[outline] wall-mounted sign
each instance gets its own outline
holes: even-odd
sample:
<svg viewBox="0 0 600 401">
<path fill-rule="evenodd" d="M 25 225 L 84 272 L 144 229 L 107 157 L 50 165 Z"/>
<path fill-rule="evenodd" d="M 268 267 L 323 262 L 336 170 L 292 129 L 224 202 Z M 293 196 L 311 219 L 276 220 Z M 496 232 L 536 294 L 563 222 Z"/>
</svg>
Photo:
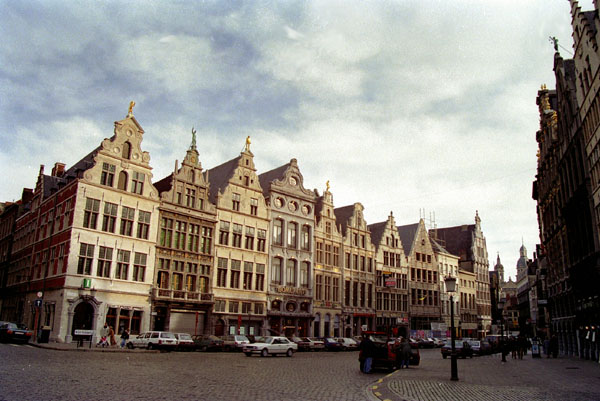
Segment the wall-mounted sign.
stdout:
<svg viewBox="0 0 600 401">
<path fill-rule="evenodd" d="M 279 293 L 291 294 L 296 295 L 306 295 L 307 291 L 308 290 L 304 288 L 300 288 L 285 286 L 281 286 L 276 288 L 276 291 Z"/>
</svg>

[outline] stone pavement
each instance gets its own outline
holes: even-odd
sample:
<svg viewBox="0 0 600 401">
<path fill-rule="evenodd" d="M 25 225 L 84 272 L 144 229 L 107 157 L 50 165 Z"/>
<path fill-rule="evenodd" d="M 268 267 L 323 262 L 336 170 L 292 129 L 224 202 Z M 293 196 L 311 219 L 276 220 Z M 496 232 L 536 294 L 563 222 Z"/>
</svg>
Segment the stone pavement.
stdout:
<svg viewBox="0 0 600 401">
<path fill-rule="evenodd" d="M 150 350 L 138 348 L 134 349 L 120 348 L 117 344 L 117 346 L 100 347 L 93 344 L 90 346 L 89 342 L 84 342 L 83 346 L 78 346 L 77 342 L 67 343 L 52 342 L 46 343 L 38 343 L 31 341 L 27 344 L 35 347 L 54 350 L 65 351 L 95 352 L 118 352 L 122 353 L 131 352 L 149 352 L 153 353 L 160 352 L 160 350 Z"/>
<path fill-rule="evenodd" d="M 532 358 L 530 352 L 523 360 L 513 359 L 509 355 L 506 363 L 502 362 L 499 354 L 463 360 L 458 359 L 458 371 L 459 381 L 450 381 L 450 359 L 422 359 L 420 366 L 396 371 L 378 380 L 367 388 L 367 397 L 373 401 L 462 401 L 501 400 L 505 401 L 540 400 L 600 400 L 600 363 L 568 357 L 560 357 L 556 359 Z"/>
</svg>

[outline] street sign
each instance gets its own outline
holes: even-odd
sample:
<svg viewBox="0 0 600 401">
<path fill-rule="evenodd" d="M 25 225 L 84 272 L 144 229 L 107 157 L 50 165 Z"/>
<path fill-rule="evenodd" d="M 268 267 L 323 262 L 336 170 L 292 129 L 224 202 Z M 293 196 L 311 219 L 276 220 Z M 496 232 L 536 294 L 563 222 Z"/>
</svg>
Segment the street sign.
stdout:
<svg viewBox="0 0 600 401">
<path fill-rule="evenodd" d="M 42 306 L 42 301 L 41 299 L 38 299 L 34 300 L 34 305 L 37 309 L 38 308 Z"/>
<path fill-rule="evenodd" d="M 76 329 L 74 332 L 75 336 L 76 335 L 90 336 L 94 334 L 94 330 L 88 330 Z"/>
</svg>

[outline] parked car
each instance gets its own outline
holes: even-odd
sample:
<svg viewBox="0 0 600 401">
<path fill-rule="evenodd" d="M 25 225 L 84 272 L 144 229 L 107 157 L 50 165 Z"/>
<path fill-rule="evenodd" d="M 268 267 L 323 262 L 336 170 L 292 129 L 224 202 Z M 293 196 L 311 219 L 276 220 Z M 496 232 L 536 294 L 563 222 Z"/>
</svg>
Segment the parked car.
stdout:
<svg viewBox="0 0 600 401">
<path fill-rule="evenodd" d="M 325 345 L 324 343 L 321 339 L 313 337 L 304 337 L 302 338 L 310 344 L 310 350 L 313 351 L 321 351 L 325 350 Z"/>
<path fill-rule="evenodd" d="M 434 343 L 432 339 L 428 338 L 418 338 L 417 341 L 419 345 L 420 348 L 432 348 L 434 347 Z"/>
<path fill-rule="evenodd" d="M 214 335 L 206 334 L 200 335 L 193 335 L 192 338 L 195 344 L 197 349 L 204 352 L 207 351 L 223 351 L 224 343 L 222 339 Z"/>
<path fill-rule="evenodd" d="M 16 342 L 27 343 L 32 336 L 33 332 L 29 330 L 24 326 L 9 322 L 0 322 L 0 341 L 5 342 Z"/>
<path fill-rule="evenodd" d="M 341 345 L 342 343 L 342 349 L 345 351 L 353 351 L 358 350 L 358 345 L 356 341 L 354 339 L 350 338 L 349 338 L 340 337 L 335 339 L 338 341 Z"/>
<path fill-rule="evenodd" d="M 359 347 L 362 340 L 362 336 L 353 336 L 352 339 L 354 339 L 357 343 L 357 344 Z"/>
<path fill-rule="evenodd" d="M 442 348 L 446 341 L 445 339 L 437 338 L 433 338 L 434 344 L 434 346 L 437 348 Z"/>
<path fill-rule="evenodd" d="M 343 350 L 343 345 L 333 338 L 322 338 L 321 341 L 322 341 L 324 345 L 324 349 L 327 351 L 339 351 Z"/>
<path fill-rule="evenodd" d="M 290 357 L 298 350 L 297 344 L 289 340 L 288 338 L 280 336 L 275 336 L 273 337 L 264 337 L 263 342 L 248 343 L 244 345 L 242 349 L 245 355 L 249 357 L 254 354 L 258 354 L 263 357 L 270 355 L 276 356 L 278 354 L 283 354 Z"/>
<path fill-rule="evenodd" d="M 226 335 L 221 337 L 223 341 L 224 345 L 224 351 L 241 351 L 245 344 L 250 344 L 249 339 L 244 335 Z"/>
<path fill-rule="evenodd" d="M 310 342 L 306 341 L 302 338 L 300 337 L 295 336 L 288 338 L 291 341 L 298 345 L 298 351 L 310 351 Z"/>
<path fill-rule="evenodd" d="M 196 349 L 196 345 L 192 338 L 190 334 L 186 333 L 174 333 L 175 336 L 177 340 L 177 344 L 176 349 L 179 351 L 193 351 Z"/>
<path fill-rule="evenodd" d="M 377 332 L 365 331 L 363 333 L 369 336 L 375 347 L 375 354 L 373 358 L 372 365 L 373 368 L 385 368 L 389 370 L 393 370 L 399 368 L 397 359 L 396 358 L 396 348 L 398 344 L 395 340 L 383 332 Z M 420 364 L 420 354 L 418 345 L 415 343 L 411 343 L 411 354 L 409 362 L 410 365 L 417 366 Z"/>
<path fill-rule="evenodd" d="M 468 341 L 459 340 L 455 340 L 455 348 L 457 356 L 464 358 L 468 357 L 473 358 L 473 350 L 470 345 Z M 441 348 L 441 354 L 444 359 L 451 355 L 452 348 L 451 344 L 451 340 L 448 340 L 446 344 Z"/>
<path fill-rule="evenodd" d="M 478 356 L 491 354 L 492 352 L 491 346 L 487 341 L 471 340 L 469 344 L 473 350 L 473 355 Z"/>
<path fill-rule="evenodd" d="M 131 349 L 138 348 L 169 350 L 175 350 L 177 346 L 177 339 L 174 333 L 162 331 L 148 331 L 150 332 L 140 333 L 137 337 L 131 338 L 131 336 L 127 344 L 127 348 Z"/>
</svg>

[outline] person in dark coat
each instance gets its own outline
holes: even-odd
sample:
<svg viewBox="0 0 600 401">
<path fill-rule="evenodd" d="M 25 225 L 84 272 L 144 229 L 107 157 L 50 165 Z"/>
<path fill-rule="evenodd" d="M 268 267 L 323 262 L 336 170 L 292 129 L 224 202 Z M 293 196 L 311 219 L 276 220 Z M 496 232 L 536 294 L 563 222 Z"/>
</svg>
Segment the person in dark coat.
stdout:
<svg viewBox="0 0 600 401">
<path fill-rule="evenodd" d="M 361 342 L 359 347 L 360 353 L 359 352 L 360 370 L 364 373 L 370 373 L 371 371 L 372 362 L 375 351 L 375 346 L 371 339 L 370 339 L 368 335 L 363 335 L 363 338 Z"/>
<path fill-rule="evenodd" d="M 558 340 L 556 336 L 557 335 L 552 335 L 551 339 L 550 340 L 550 353 L 552 354 L 553 358 L 557 358 L 558 354 Z"/>
<path fill-rule="evenodd" d="M 404 338 L 401 344 L 401 368 L 404 367 L 408 369 L 409 368 L 410 358 L 412 353 L 412 349 L 410 344 L 408 338 Z"/>
</svg>

